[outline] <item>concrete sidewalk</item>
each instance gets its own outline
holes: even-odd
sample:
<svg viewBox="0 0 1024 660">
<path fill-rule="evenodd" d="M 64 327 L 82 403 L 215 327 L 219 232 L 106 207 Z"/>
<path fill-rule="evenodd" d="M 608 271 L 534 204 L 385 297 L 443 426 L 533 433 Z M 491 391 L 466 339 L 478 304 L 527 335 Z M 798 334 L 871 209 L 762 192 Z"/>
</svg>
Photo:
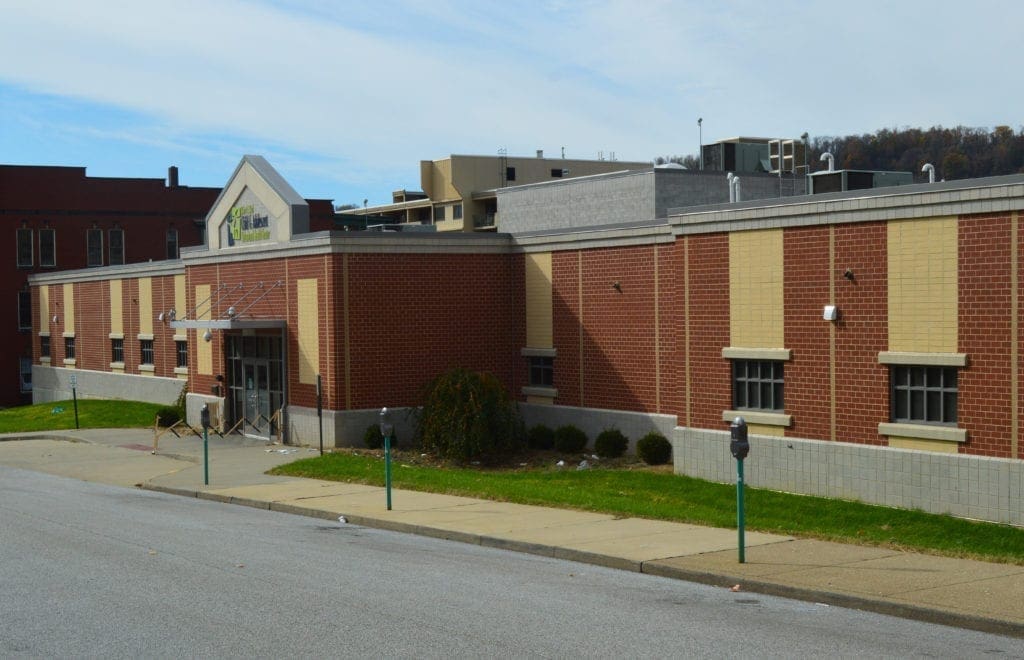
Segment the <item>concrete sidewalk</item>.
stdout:
<svg viewBox="0 0 1024 660">
<path fill-rule="evenodd" d="M 263 442 L 212 437 L 209 444 L 209 486 L 203 486 L 202 438 L 162 436 L 157 453 L 152 454 L 152 432 L 136 429 L 0 436 L 0 464 L 116 485 L 131 486 L 337 521 L 340 515 L 352 524 L 418 534 L 699 582 L 747 592 L 765 593 L 1024 638 L 1024 566 L 981 562 L 751 532 L 746 533 L 745 564 L 738 563 L 736 530 L 496 502 L 394 489 L 391 512 L 386 510 L 384 489 L 370 486 L 265 475 L 266 469 L 318 453 L 308 448 L 269 446 Z"/>
</svg>

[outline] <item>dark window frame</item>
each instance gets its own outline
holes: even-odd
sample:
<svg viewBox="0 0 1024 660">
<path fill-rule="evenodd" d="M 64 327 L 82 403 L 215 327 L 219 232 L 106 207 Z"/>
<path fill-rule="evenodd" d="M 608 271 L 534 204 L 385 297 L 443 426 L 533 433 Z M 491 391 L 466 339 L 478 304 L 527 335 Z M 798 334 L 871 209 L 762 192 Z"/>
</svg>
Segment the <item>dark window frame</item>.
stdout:
<svg viewBox="0 0 1024 660">
<path fill-rule="evenodd" d="M 110 265 L 122 265 L 126 263 L 125 258 L 125 242 L 124 229 L 117 227 L 108 230 L 108 252 Z M 114 235 L 119 236 L 119 244 L 115 250 Z"/>
<path fill-rule="evenodd" d="M 64 348 L 65 360 L 76 360 L 76 354 L 75 337 L 64 337 Z"/>
<path fill-rule="evenodd" d="M 31 293 L 28 291 L 18 291 L 18 308 L 17 319 L 19 331 L 30 331 L 32 328 L 32 316 Z"/>
<path fill-rule="evenodd" d="M 51 343 L 49 335 L 40 335 L 40 358 L 51 358 Z"/>
<path fill-rule="evenodd" d="M 34 264 L 34 260 L 33 229 L 26 227 L 21 227 L 16 229 L 16 268 L 32 268 Z"/>
<path fill-rule="evenodd" d="M 176 362 L 176 368 L 188 368 L 188 358 L 187 341 L 178 340 L 175 342 Z"/>
<path fill-rule="evenodd" d="M 113 338 L 111 341 L 111 362 L 124 364 L 124 342 L 123 338 Z"/>
<path fill-rule="evenodd" d="M 31 357 L 21 357 L 19 360 L 19 384 L 21 393 L 30 393 L 32 390 L 32 361 Z"/>
<path fill-rule="evenodd" d="M 51 268 L 56 268 L 56 250 L 55 229 L 49 228 L 43 228 L 39 230 L 39 263 L 40 267 Z M 44 240 L 44 236 L 48 236 L 48 240 Z"/>
<path fill-rule="evenodd" d="M 506 169 L 506 181 L 516 181 L 516 167 L 512 166 L 508 166 Z"/>
<path fill-rule="evenodd" d="M 442 222 L 446 220 L 446 211 L 444 206 L 439 205 L 434 207 L 433 215 L 433 219 L 434 223 Z"/>
<path fill-rule="evenodd" d="M 532 356 L 528 357 L 529 375 L 528 384 L 532 387 L 553 387 L 553 373 L 554 367 L 553 362 L 554 358 L 546 356 Z"/>
<path fill-rule="evenodd" d="M 179 235 L 177 229 L 173 227 L 167 229 L 166 238 L 166 251 L 167 259 L 178 259 L 180 254 L 179 239 Z"/>
<path fill-rule="evenodd" d="M 96 228 L 89 228 L 86 233 L 86 248 L 87 256 L 86 263 L 87 267 L 99 267 L 103 266 L 103 233 L 102 229 Z"/>
<path fill-rule="evenodd" d="M 453 220 L 459 220 L 463 218 L 463 205 L 460 203 L 452 206 L 453 210 Z"/>
<path fill-rule="evenodd" d="M 732 398 L 733 409 L 781 413 L 785 410 L 784 393 L 785 381 L 784 376 L 785 360 L 733 359 L 731 368 Z"/>
<path fill-rule="evenodd" d="M 956 426 L 958 419 L 958 406 L 959 390 L 958 386 L 959 368 L 952 366 L 892 365 L 890 369 L 890 421 L 897 423 L 919 424 L 945 426 Z"/>
<path fill-rule="evenodd" d="M 150 339 L 140 340 L 140 365 L 154 366 L 155 362 L 155 357 L 154 340 Z"/>
</svg>

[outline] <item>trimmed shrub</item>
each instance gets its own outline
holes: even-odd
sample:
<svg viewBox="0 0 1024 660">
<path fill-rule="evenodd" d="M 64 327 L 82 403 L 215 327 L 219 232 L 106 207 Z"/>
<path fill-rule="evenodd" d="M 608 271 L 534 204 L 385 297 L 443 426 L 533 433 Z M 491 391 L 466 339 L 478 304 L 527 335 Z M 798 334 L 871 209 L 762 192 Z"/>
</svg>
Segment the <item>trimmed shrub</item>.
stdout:
<svg viewBox="0 0 1024 660">
<path fill-rule="evenodd" d="M 487 372 L 477 372 L 457 367 L 432 380 L 425 389 L 423 405 L 416 417 L 417 437 L 422 449 L 444 458 L 466 461 L 472 459 L 494 457 L 514 452 L 521 447 L 524 434 L 523 425 L 516 406 L 497 377 Z"/>
<path fill-rule="evenodd" d="M 661 434 L 653 430 L 638 441 L 636 450 L 638 457 L 647 464 L 652 465 L 659 465 L 667 463 L 671 459 L 672 449 L 670 442 Z"/>
<path fill-rule="evenodd" d="M 606 429 L 599 434 L 595 440 L 594 446 L 595 452 L 599 457 L 606 458 L 616 458 L 622 456 L 628 447 L 628 439 L 622 432 L 617 429 Z"/>
<path fill-rule="evenodd" d="M 554 431 L 553 444 L 555 450 L 562 453 L 579 453 L 585 448 L 588 442 L 588 438 L 584 431 L 571 424 L 560 427 Z"/>
<path fill-rule="evenodd" d="M 173 406 L 163 406 L 156 411 L 156 416 L 161 427 L 169 427 L 181 420 L 182 416 L 178 408 Z"/>
<path fill-rule="evenodd" d="M 527 434 L 526 442 L 529 448 L 539 450 L 549 450 L 553 448 L 554 444 L 554 431 L 541 423 L 530 428 Z"/>
<path fill-rule="evenodd" d="M 367 427 L 363 438 L 365 446 L 370 449 L 384 449 L 384 439 L 381 432 L 379 424 L 375 423 Z M 396 432 L 392 432 L 391 441 L 391 449 L 398 447 L 398 440 Z"/>
</svg>

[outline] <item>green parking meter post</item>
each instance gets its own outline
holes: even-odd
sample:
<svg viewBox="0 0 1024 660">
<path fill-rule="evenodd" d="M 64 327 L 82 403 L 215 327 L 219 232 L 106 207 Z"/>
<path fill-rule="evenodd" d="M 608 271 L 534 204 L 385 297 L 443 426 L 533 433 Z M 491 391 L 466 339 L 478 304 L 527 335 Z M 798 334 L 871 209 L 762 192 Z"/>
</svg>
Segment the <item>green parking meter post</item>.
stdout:
<svg viewBox="0 0 1024 660">
<path fill-rule="evenodd" d="M 70 377 L 70 384 L 72 389 L 73 397 L 74 410 L 75 420 L 75 426 L 76 430 L 80 428 L 79 425 L 79 419 L 77 401 L 77 375 L 72 374 Z"/>
<path fill-rule="evenodd" d="M 204 472 L 204 485 L 209 485 L 208 452 L 208 430 L 210 426 L 210 412 L 207 404 L 204 404 L 200 412 L 201 418 L 201 423 L 203 430 L 203 450 Z"/>
<path fill-rule="evenodd" d="M 745 563 L 745 522 L 744 499 L 744 460 L 749 452 L 748 429 L 745 420 L 741 417 L 736 417 L 730 426 L 731 439 L 730 444 L 730 451 L 737 461 L 737 510 L 738 532 L 739 563 Z"/>
<path fill-rule="evenodd" d="M 380 411 L 380 429 L 384 439 L 385 459 L 385 477 L 386 499 L 386 506 L 388 511 L 392 510 L 391 497 L 391 439 L 393 431 L 393 426 L 390 421 L 389 414 L 386 407 Z"/>
</svg>

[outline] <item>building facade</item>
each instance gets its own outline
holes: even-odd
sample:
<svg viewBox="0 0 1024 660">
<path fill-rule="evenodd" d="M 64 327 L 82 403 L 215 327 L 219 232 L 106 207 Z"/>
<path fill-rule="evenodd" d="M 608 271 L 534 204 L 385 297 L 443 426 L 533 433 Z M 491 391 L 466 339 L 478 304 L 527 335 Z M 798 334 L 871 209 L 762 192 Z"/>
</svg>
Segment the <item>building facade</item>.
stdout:
<svg viewBox="0 0 1024 660">
<path fill-rule="evenodd" d="M 32 306 L 27 277 L 32 274 L 174 259 L 181 248 L 202 244 L 206 232 L 201 222 L 220 189 L 179 186 L 176 167 L 170 169 L 167 181 L 159 179 L 88 177 L 85 168 L 0 165 L 0 212 L 5 228 L 0 234 L 0 250 L 9 255 L 4 276 L 0 278 L 0 296 L 14 311 L 0 329 L 0 340 L 6 348 L 0 354 L 0 406 L 18 405 L 31 401 L 31 330 L 38 308 Z"/>
<path fill-rule="evenodd" d="M 382 406 L 411 409 L 425 383 L 452 365 L 491 371 L 516 395 L 528 423 L 577 423 L 591 435 L 615 425 L 634 440 L 654 428 L 672 438 L 677 472 L 729 482 L 735 465 L 728 451 L 728 422 L 744 416 L 752 435 L 748 484 L 1021 523 L 1024 480 L 1019 444 L 1021 405 L 1020 216 L 1024 206 L 1024 176 L 735 203 L 670 211 L 659 219 L 638 206 L 602 215 L 600 225 L 558 220 L 575 203 L 583 216 L 596 212 L 568 182 L 501 195 L 502 213 L 523 219 L 515 234 L 304 232 L 305 202 L 261 159 L 245 158 L 206 218 L 210 238 L 164 270 L 71 273 L 33 276 L 33 299 L 53 313 L 39 314 L 33 331 L 37 397 L 64 395 L 72 368 L 85 379 L 160 380 L 176 393 L 186 378 L 191 416 L 206 402 L 220 425 L 264 437 L 280 427 L 289 442 L 314 445 L 322 428 L 327 446 L 357 443 Z M 76 352 L 84 341 L 103 359 L 67 357 L 69 333 Z M 134 345 L 117 365 L 114 342 L 120 336 Z M 105 294 L 112 301 L 108 309 L 77 302 Z M 322 396 L 324 418 L 317 417 L 317 393 Z"/>
</svg>

